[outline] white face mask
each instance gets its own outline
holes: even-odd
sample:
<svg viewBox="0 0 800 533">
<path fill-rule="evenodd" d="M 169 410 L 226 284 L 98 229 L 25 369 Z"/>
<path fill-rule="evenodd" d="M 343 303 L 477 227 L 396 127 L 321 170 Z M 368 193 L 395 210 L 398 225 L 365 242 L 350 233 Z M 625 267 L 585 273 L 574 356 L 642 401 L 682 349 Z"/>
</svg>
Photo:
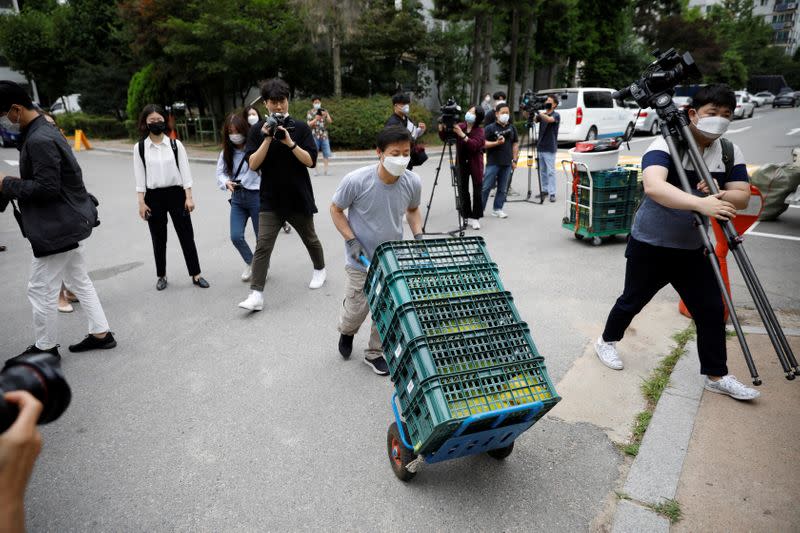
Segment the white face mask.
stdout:
<svg viewBox="0 0 800 533">
<path fill-rule="evenodd" d="M 410 111 L 410 107 L 409 104 L 405 104 L 401 109 L 401 112 L 406 115 L 408 115 Z"/>
<path fill-rule="evenodd" d="M 244 143 L 245 141 L 245 136 L 241 134 L 235 133 L 237 134 L 229 134 L 229 138 L 231 142 L 235 145 L 240 145 Z"/>
<path fill-rule="evenodd" d="M 410 156 L 384 156 L 382 163 L 383 166 L 390 175 L 397 177 L 402 175 L 410 161 Z"/>
<path fill-rule="evenodd" d="M 255 115 L 248 115 L 247 121 L 251 126 L 256 124 L 259 120 L 259 117 Z"/>
<path fill-rule="evenodd" d="M 484 100 L 486 102 L 491 102 L 491 97 L 487 95 Z"/>
<path fill-rule="evenodd" d="M 508 113 L 505 113 L 501 114 L 497 117 L 500 123 L 504 124 L 508 123 L 510 116 Z"/>
<path fill-rule="evenodd" d="M 313 107 L 315 110 L 320 108 L 321 107 L 321 103 L 315 103 L 314 102 Z"/>
<path fill-rule="evenodd" d="M 731 122 L 729 119 L 718 116 L 711 116 L 709 117 L 700 117 L 695 127 L 702 135 L 709 139 L 714 140 L 723 135 L 727 130 Z"/>
<path fill-rule="evenodd" d="M 467 112 L 464 117 L 466 122 L 470 124 L 474 123 L 476 119 L 476 115 L 473 113 Z"/>
</svg>

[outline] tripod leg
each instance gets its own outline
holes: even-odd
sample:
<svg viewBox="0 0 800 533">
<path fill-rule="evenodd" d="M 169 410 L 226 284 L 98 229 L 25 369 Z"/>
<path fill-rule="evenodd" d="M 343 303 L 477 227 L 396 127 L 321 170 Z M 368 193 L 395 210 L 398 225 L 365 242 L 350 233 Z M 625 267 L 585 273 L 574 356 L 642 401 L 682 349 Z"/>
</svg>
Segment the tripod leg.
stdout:
<svg viewBox="0 0 800 533">
<path fill-rule="evenodd" d="M 699 232 L 716 280 L 721 292 L 724 301 L 729 310 L 731 321 L 742 349 L 744 358 L 752 379 L 753 385 L 761 385 L 761 380 L 759 376 L 743 331 L 731 299 L 726 289 L 716 256 L 702 218 L 699 214 L 693 213 L 697 230 Z M 674 139 L 669 133 L 666 124 L 662 128 L 666 142 L 682 187 L 685 192 L 691 194 L 691 187 L 681 161 Z M 694 142 L 691 138 L 686 142 Z M 695 164 L 694 168 L 699 168 Z"/>
<path fill-rule="evenodd" d="M 444 157 L 446 146 L 443 146 L 438 165 L 436 169 L 434 182 L 432 188 L 430 196 L 426 208 L 426 214 L 424 220 L 422 229 L 425 234 L 427 225 L 427 224 L 436 187 L 438 183 L 438 180 Z"/>
<path fill-rule="evenodd" d="M 460 173 L 460 168 L 457 158 L 454 157 L 452 144 L 448 144 L 448 151 L 451 175 L 451 182 L 453 187 L 455 198 L 455 204 L 457 216 L 458 230 L 457 229 L 459 237 L 464 237 L 464 218 L 462 211 L 462 201 Z"/>
<path fill-rule="evenodd" d="M 788 380 L 793 380 L 796 375 L 800 375 L 800 370 L 789 345 L 752 265 L 741 243 L 741 239 L 730 221 L 726 221 L 721 225 L 738 266 L 755 304 L 780 363 Z M 719 192 L 695 143 L 688 125 L 683 125 L 682 130 L 683 135 L 687 142 L 690 158 L 692 163 L 708 186 L 712 194 Z"/>
</svg>

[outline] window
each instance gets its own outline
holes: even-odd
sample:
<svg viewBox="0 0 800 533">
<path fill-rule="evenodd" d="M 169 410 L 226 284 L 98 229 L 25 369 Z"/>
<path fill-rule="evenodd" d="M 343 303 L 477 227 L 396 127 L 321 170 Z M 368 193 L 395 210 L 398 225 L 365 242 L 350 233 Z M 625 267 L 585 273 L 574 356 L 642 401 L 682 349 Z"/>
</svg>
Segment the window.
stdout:
<svg viewBox="0 0 800 533">
<path fill-rule="evenodd" d="M 760 0 L 760 4 L 761 6 L 765 6 L 767 2 L 767 0 Z"/>
<path fill-rule="evenodd" d="M 611 93 L 606 91 L 586 91 L 584 94 L 584 103 L 587 108 L 613 108 L 613 103 Z"/>
<path fill-rule="evenodd" d="M 578 93 L 575 91 L 569 91 L 558 94 L 559 98 L 560 98 L 558 108 L 561 109 L 573 109 L 576 107 L 578 99 Z M 551 94 L 546 91 L 542 91 L 538 94 Z"/>
</svg>

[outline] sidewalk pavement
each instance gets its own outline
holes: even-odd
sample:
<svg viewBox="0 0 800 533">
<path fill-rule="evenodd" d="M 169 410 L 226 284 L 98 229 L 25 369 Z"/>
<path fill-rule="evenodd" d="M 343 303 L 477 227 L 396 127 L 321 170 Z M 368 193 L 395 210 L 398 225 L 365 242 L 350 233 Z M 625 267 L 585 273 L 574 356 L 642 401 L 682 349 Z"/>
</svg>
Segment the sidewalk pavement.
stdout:
<svg viewBox="0 0 800 533">
<path fill-rule="evenodd" d="M 796 411 L 800 403 L 800 380 L 786 381 L 767 335 L 748 333 L 747 340 L 764 383 L 760 388 L 761 398 L 751 403 L 739 402 L 724 396 L 704 391 L 694 341 L 689 346 L 673 372 L 669 388 L 664 392 L 621 492 L 624 498 L 617 506 L 612 528 L 614 532 L 665 532 L 670 530 L 670 521 L 650 510 L 652 506 L 673 498 L 679 503 L 683 518 L 671 527 L 674 532 L 707 531 L 795 531 L 800 519 L 796 498 L 800 490 L 800 452 L 797 445 L 800 440 L 800 427 Z M 728 341 L 728 369 L 744 383 L 750 383 L 749 375 L 736 338 Z M 789 341 L 795 354 L 800 353 L 800 336 L 791 336 Z"/>
</svg>

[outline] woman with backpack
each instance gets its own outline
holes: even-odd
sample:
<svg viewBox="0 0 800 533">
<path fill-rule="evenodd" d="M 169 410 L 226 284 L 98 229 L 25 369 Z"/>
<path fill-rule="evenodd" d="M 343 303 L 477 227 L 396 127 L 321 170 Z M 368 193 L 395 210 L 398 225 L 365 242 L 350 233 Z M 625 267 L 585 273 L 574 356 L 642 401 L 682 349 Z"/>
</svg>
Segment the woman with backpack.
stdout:
<svg viewBox="0 0 800 533">
<path fill-rule="evenodd" d="M 242 282 L 250 281 L 253 253 L 245 238 L 245 230 L 249 219 L 252 224 L 256 239 L 258 238 L 258 221 L 260 205 L 260 175 L 250 169 L 247 163 L 244 150 L 249 126 L 242 116 L 233 113 L 226 118 L 223 128 L 223 148 L 218 159 L 216 172 L 218 188 L 231 192 L 229 202 L 231 206 L 230 219 L 230 239 L 244 261 L 245 269 L 241 276 Z"/>
<path fill-rule="evenodd" d="M 182 143 L 165 135 L 168 131 L 165 110 L 159 105 L 147 104 L 140 114 L 138 126 L 142 139 L 133 146 L 133 164 L 140 218 L 148 222 L 154 250 L 157 278 L 156 288 L 160 291 L 167 287 L 166 265 L 167 213 L 171 218 L 181 246 L 188 271 L 194 285 L 206 289 L 210 285 L 201 275 L 199 262 L 190 215 L 195 206 L 192 196 L 192 178 L 186 151 Z"/>
</svg>

